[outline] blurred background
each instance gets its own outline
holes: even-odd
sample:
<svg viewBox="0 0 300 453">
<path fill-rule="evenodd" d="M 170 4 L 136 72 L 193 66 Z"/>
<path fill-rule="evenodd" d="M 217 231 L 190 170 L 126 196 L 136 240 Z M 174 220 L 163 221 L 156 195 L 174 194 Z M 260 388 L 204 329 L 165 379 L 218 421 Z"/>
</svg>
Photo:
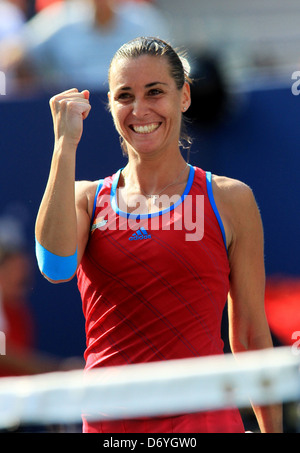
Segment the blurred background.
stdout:
<svg viewBox="0 0 300 453">
<path fill-rule="evenodd" d="M 12 331 L 19 310 L 17 333 L 24 329 L 24 335 L 12 334 L 11 346 L 32 358 L 32 367 L 15 366 L 8 374 L 34 373 L 64 366 L 79 366 L 85 346 L 84 322 L 76 280 L 63 285 L 51 285 L 38 273 L 34 253 L 34 222 L 47 179 L 53 147 L 52 121 L 49 108 L 49 98 L 59 91 L 73 87 L 90 89 L 92 110 L 84 125 L 84 135 L 79 146 L 77 162 L 77 179 L 95 180 L 111 174 L 126 164 L 110 115 L 106 110 L 107 72 L 110 59 L 121 44 L 136 36 L 150 35 L 169 40 L 173 46 L 187 51 L 194 83 L 192 87 L 192 106 L 187 115 L 190 132 L 194 139 L 189 162 L 217 174 L 242 180 L 252 188 L 261 211 L 265 234 L 265 259 L 267 276 L 266 309 L 275 345 L 293 344 L 300 336 L 300 243 L 298 236 L 300 229 L 299 193 L 300 139 L 300 5 L 298 0 L 254 0 L 250 2 L 238 0 L 187 0 L 183 3 L 178 0 L 134 1 L 120 0 L 35 0 L 0 0 L 0 271 L 6 260 L 1 258 L 13 249 L 26 254 L 26 262 L 17 264 L 27 271 L 22 274 L 23 291 L 14 296 L 14 302 L 6 302 L 3 294 L 0 300 L 0 331 Z M 11 263 L 9 275 L 17 272 Z M 14 315 L 9 314 L 13 305 Z"/>
</svg>

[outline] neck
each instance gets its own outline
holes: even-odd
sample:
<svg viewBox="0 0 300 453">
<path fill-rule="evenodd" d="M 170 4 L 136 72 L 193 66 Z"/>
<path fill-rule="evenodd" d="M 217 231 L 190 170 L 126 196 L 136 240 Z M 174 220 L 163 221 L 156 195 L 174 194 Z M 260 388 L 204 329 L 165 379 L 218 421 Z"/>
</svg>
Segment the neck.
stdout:
<svg viewBox="0 0 300 453">
<path fill-rule="evenodd" d="M 181 154 L 177 158 L 169 161 L 160 162 L 154 161 L 147 162 L 139 161 L 139 162 L 130 160 L 129 162 L 122 172 L 124 178 L 123 185 L 126 185 L 126 189 L 129 190 L 140 189 L 143 194 L 156 195 L 162 191 L 164 187 L 175 182 L 178 178 L 178 183 L 187 181 L 188 172 L 185 172 L 187 165 Z"/>
</svg>

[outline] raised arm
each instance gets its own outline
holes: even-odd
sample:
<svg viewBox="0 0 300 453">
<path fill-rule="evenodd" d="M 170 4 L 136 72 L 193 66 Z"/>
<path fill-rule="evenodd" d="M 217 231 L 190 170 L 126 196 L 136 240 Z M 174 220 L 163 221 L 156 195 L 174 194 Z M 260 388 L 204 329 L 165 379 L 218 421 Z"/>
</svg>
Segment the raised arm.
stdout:
<svg viewBox="0 0 300 453">
<path fill-rule="evenodd" d="M 89 218 L 89 198 L 87 194 L 91 187 L 86 183 L 75 184 L 75 167 L 77 147 L 82 135 L 83 127 L 83 121 L 88 115 L 90 110 L 89 91 L 80 92 L 76 89 L 71 89 L 55 96 L 50 100 L 50 104 L 53 121 L 55 142 L 49 177 L 36 220 L 35 232 L 38 251 L 43 258 L 38 263 L 53 259 L 52 264 L 58 261 L 59 257 L 65 257 L 66 269 L 75 259 L 79 262 L 83 253 L 88 236 Z M 52 279 L 40 265 L 41 270 L 45 277 L 54 282 L 70 280 L 77 269 L 75 264 L 73 275 L 62 274 L 62 279 Z"/>
<path fill-rule="evenodd" d="M 231 348 L 234 353 L 250 350 L 257 350 L 273 347 L 269 328 L 266 317 L 264 305 L 265 281 L 264 252 L 264 243 L 262 221 L 254 196 L 250 188 L 241 182 L 225 178 L 214 177 L 214 189 L 216 193 L 216 199 L 223 221 L 228 240 L 228 252 L 230 267 L 230 292 L 228 300 L 229 320 L 229 331 Z M 281 409 L 277 405 L 267 407 L 253 407 L 262 432 L 282 432 Z"/>
</svg>

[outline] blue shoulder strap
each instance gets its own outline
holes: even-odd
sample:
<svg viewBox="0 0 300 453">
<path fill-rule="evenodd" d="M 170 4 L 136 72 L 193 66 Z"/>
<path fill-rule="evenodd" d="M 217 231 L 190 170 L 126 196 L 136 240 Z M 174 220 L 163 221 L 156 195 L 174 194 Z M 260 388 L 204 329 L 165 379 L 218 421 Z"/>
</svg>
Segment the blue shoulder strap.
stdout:
<svg viewBox="0 0 300 453">
<path fill-rule="evenodd" d="M 227 249 L 226 238 L 224 226 L 220 215 L 217 208 L 214 198 L 212 187 L 212 177 L 211 172 L 206 172 L 207 191 L 210 203 L 215 214 L 221 230 L 225 247 L 227 251 Z"/>
<path fill-rule="evenodd" d="M 94 218 L 96 206 L 97 200 L 98 195 L 103 185 L 104 179 L 100 179 L 98 182 L 98 183 L 94 199 L 93 210 L 91 218 L 91 223 L 92 223 Z"/>
</svg>

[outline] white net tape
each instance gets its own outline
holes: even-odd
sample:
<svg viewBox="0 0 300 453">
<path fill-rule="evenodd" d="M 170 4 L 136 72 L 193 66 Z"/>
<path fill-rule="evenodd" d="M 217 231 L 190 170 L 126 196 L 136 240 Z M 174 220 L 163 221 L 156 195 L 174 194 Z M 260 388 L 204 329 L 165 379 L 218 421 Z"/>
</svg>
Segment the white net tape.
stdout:
<svg viewBox="0 0 300 453">
<path fill-rule="evenodd" d="M 250 406 L 250 401 L 260 405 L 300 400 L 300 356 L 292 352 L 291 348 L 284 347 L 261 351 L 241 353 L 235 356 L 229 355 L 132 365 L 99 369 L 84 373 L 80 371 L 59 372 L 25 377 L 0 378 L 0 427 L 5 428 L 21 423 L 62 424 L 81 422 L 81 413 L 88 413 L 96 420 L 126 418 L 190 412 L 236 406 L 241 408 Z"/>
</svg>

